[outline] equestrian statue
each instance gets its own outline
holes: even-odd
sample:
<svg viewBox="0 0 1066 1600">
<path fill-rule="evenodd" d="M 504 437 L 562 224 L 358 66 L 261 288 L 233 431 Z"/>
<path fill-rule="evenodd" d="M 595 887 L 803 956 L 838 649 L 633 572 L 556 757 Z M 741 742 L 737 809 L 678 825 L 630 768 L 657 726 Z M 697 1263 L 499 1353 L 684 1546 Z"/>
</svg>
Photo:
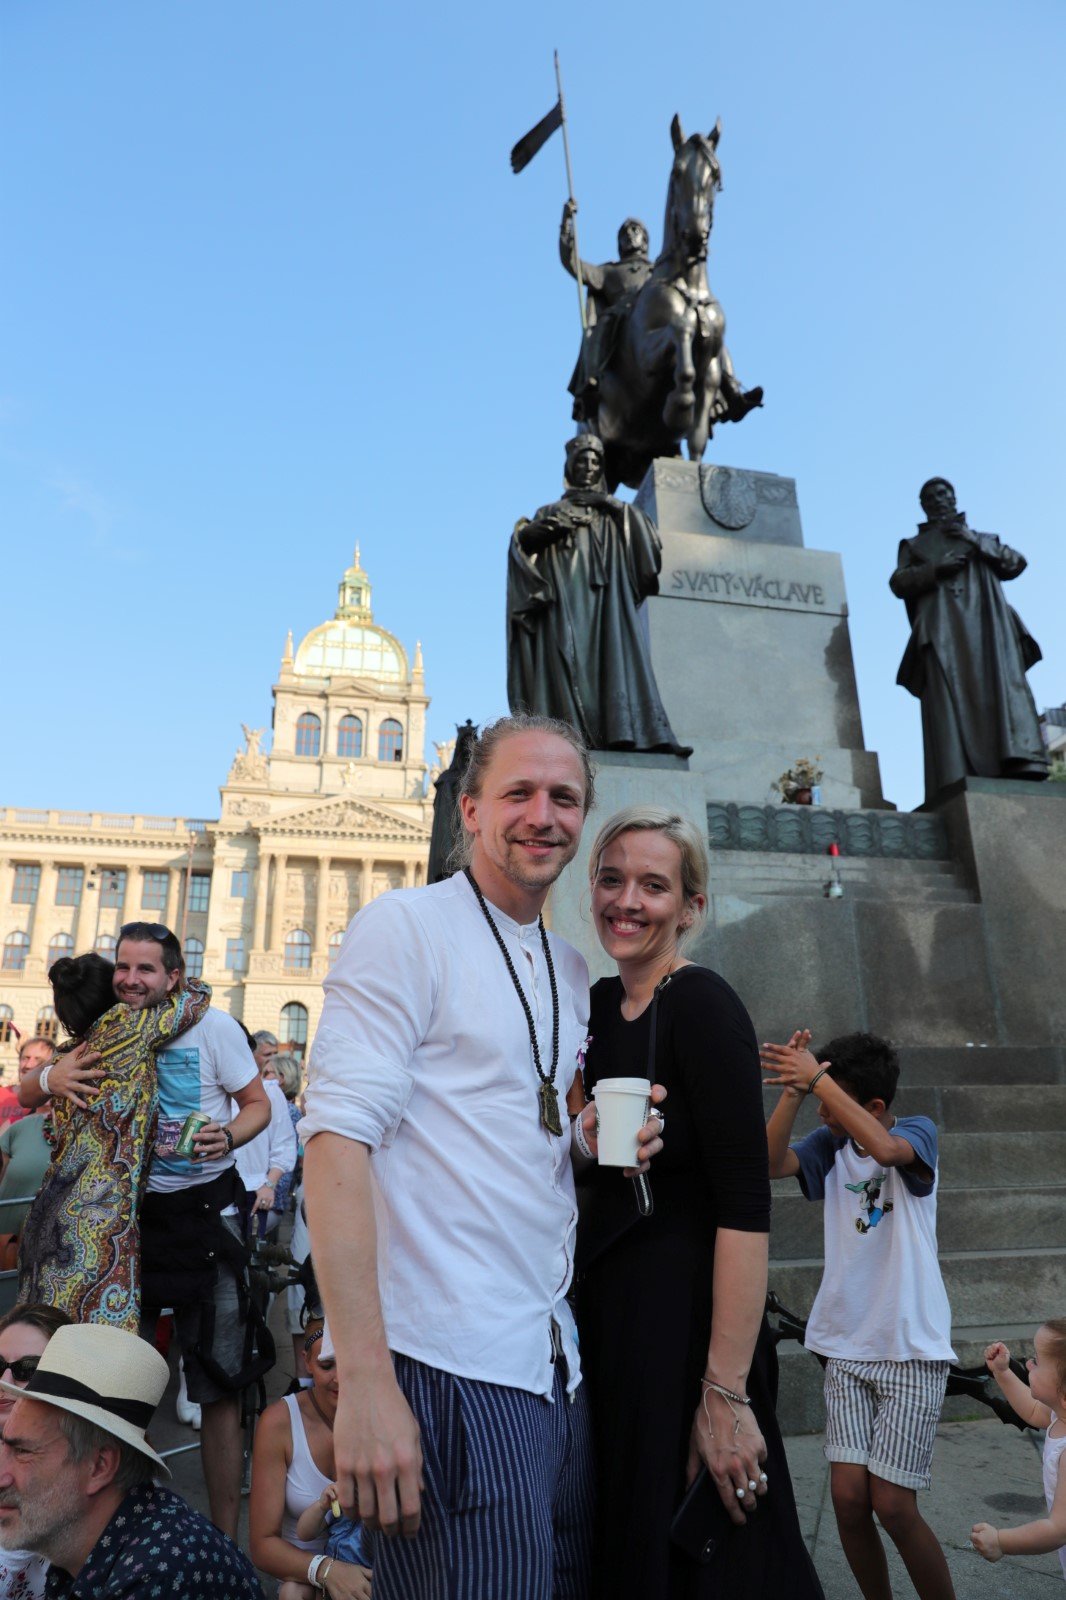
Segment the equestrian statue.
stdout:
<svg viewBox="0 0 1066 1600">
<path fill-rule="evenodd" d="M 690 460 L 699 461 L 717 422 L 739 421 L 762 402 L 762 388 L 742 389 L 724 341 L 725 315 L 708 287 L 706 264 L 715 193 L 722 185 L 717 150 L 722 122 L 708 135 L 695 134 L 686 139 L 676 114 L 670 126 L 675 156 L 668 187 L 662 250 L 653 265 L 647 260 L 648 234 L 642 223 L 628 218 L 619 235 L 620 260 L 599 266 L 579 261 L 574 236 L 575 203 L 568 199 L 560 232 L 560 252 L 564 267 L 588 287 L 586 323 L 580 355 L 570 384 L 575 419 L 604 442 L 606 486 L 612 493 L 620 482 L 637 488 L 655 457 L 676 456 L 684 439 Z"/>
</svg>

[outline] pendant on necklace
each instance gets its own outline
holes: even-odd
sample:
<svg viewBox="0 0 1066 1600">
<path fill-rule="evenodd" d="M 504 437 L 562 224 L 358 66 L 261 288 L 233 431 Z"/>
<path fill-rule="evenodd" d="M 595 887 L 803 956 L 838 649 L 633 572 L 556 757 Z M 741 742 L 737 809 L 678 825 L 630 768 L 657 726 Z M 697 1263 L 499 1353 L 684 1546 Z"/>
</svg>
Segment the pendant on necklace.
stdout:
<svg viewBox="0 0 1066 1600">
<path fill-rule="evenodd" d="M 561 1137 L 563 1132 L 559 1106 L 558 1094 L 552 1081 L 543 1081 L 540 1086 L 539 1095 L 541 1106 L 541 1123 L 549 1133 Z"/>
</svg>

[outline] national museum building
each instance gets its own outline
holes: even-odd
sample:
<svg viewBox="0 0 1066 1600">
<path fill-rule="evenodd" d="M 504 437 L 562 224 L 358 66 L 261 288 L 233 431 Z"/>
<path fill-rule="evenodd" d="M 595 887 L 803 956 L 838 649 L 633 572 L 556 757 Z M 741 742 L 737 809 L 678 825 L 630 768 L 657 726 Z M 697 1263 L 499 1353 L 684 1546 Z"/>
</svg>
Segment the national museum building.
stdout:
<svg viewBox="0 0 1066 1600">
<path fill-rule="evenodd" d="M 412 665 L 401 642 L 373 621 L 370 585 L 356 549 L 354 564 L 343 573 L 335 617 L 311 630 L 294 653 L 290 633 L 273 693 L 273 736 L 269 755 L 258 749 L 262 730 L 249 729 L 222 788 L 219 820 L 0 807 L 0 1065 L 10 1069 L 20 1036 L 57 1033 L 47 970 L 58 957 L 94 949 L 113 959 L 119 926 L 134 920 L 161 921 L 180 935 L 189 973 L 211 983 L 214 1003 L 241 1019 L 250 1030 L 268 1028 L 301 1057 L 320 1014 L 322 980 L 354 912 L 385 890 L 425 883 L 432 809 L 424 753 L 426 698 L 420 645 Z"/>
</svg>

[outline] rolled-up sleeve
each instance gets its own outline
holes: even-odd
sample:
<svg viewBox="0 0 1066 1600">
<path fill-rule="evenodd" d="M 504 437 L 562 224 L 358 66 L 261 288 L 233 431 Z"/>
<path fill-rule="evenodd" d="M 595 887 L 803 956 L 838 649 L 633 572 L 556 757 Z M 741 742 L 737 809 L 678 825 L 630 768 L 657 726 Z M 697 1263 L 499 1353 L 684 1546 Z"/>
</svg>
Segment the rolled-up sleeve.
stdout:
<svg viewBox="0 0 1066 1600">
<path fill-rule="evenodd" d="M 305 1144 L 319 1132 L 333 1132 L 376 1149 L 392 1140 L 412 1090 L 414 1054 L 429 1028 L 436 999 L 437 973 L 433 952 L 414 907 L 399 894 L 388 894 L 364 908 L 351 923 L 331 971 L 324 982 L 325 1003 L 310 1055 L 305 1115 L 297 1131 Z"/>
</svg>

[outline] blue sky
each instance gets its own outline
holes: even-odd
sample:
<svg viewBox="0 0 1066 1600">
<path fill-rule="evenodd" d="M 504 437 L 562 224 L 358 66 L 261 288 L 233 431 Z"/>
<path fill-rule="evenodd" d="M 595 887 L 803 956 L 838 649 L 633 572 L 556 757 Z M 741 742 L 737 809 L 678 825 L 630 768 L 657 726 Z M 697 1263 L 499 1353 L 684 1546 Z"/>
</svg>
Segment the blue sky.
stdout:
<svg viewBox="0 0 1066 1600">
<path fill-rule="evenodd" d="M 1058 0 L 819 4 L 536 6 L 365 6 L 338 0 L 72 4 L 11 0 L 0 10 L 0 113 L 3 330 L 0 334 L 0 503 L 6 552 L 3 803 L 211 815 L 243 722 L 265 724 L 286 628 L 300 635 L 332 612 L 337 580 L 359 538 L 381 623 L 425 651 L 431 739 L 504 710 L 504 561 L 511 525 L 558 490 L 578 329 L 574 287 L 557 262 L 556 232 L 565 186 L 559 136 L 516 179 L 507 150 L 553 103 L 552 48 L 561 50 L 585 256 L 607 259 L 621 218 L 634 212 L 660 237 L 673 112 L 689 130 L 723 119 L 723 172 L 709 267 L 741 381 L 765 385 L 765 409 L 717 435 L 706 459 L 796 476 L 807 544 L 843 553 L 867 744 L 880 752 L 886 793 L 905 806 L 922 798 L 918 705 L 894 685 L 906 617 L 886 587 L 898 541 L 918 520 L 917 487 L 933 472 L 951 477 L 975 526 L 1002 534 L 1031 560 L 1010 596 L 1045 651 L 1031 679 L 1039 706 L 1066 700 L 1061 484 L 1066 346 L 1062 308 L 1065 10 Z"/>
</svg>

